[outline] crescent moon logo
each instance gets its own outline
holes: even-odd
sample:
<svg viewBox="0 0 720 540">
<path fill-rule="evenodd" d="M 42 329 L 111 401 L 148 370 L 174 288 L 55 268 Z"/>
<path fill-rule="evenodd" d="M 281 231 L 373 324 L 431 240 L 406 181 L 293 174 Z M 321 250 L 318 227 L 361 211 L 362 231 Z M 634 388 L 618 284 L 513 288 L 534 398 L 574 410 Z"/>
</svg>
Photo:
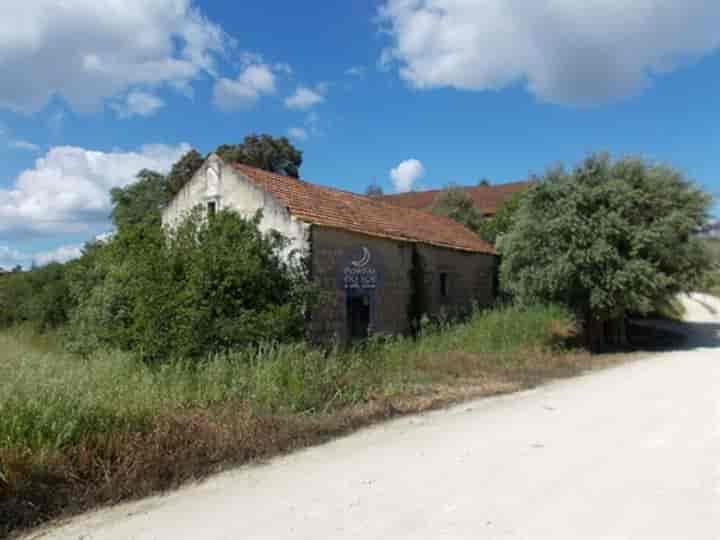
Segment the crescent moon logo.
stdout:
<svg viewBox="0 0 720 540">
<path fill-rule="evenodd" d="M 363 253 L 361 258 L 359 260 L 351 261 L 352 266 L 356 268 L 363 268 L 367 266 L 371 260 L 371 254 L 367 247 L 363 247 L 362 250 Z"/>
</svg>

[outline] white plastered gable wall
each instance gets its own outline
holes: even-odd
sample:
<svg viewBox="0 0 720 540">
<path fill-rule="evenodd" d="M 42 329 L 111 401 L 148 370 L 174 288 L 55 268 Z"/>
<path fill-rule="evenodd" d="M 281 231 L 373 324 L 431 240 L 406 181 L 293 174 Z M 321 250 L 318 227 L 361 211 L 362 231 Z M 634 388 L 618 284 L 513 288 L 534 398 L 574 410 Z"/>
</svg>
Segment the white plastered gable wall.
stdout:
<svg viewBox="0 0 720 540">
<path fill-rule="evenodd" d="M 288 258 L 292 253 L 304 256 L 309 253 L 310 246 L 309 237 L 310 225 L 292 216 L 284 205 L 269 194 L 258 187 L 238 171 L 227 165 L 217 155 L 211 154 L 203 165 L 169 203 L 162 215 L 162 225 L 172 228 L 177 225 L 196 207 L 207 209 L 208 203 L 215 202 L 217 210 L 232 209 L 248 219 L 252 218 L 259 209 L 264 212 L 259 227 L 264 234 L 275 230 L 289 240 L 289 244 L 283 251 L 283 257 Z"/>
</svg>

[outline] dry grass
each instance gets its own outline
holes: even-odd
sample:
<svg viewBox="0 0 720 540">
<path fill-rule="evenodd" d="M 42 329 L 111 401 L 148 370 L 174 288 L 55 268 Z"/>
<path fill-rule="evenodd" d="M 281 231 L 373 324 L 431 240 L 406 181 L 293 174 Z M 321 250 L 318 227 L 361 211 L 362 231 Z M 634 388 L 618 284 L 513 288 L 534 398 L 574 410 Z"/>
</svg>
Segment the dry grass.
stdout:
<svg viewBox="0 0 720 540">
<path fill-rule="evenodd" d="M 73 367 L 78 360 L 44 348 L 34 356 L 20 351 L 28 345 L 17 337 L 0 336 L 5 351 L 14 347 L 19 360 L 0 358 L 0 370 L 22 367 L 29 375 L 16 374 L 18 398 L 36 383 L 38 404 L 27 396 L 20 400 L 0 394 L 0 412 L 17 414 L 16 422 L 0 421 L 0 462 L 6 480 L 0 480 L 0 536 L 105 504 L 110 504 L 167 490 L 221 470 L 321 442 L 393 416 L 431 410 L 462 400 L 522 390 L 556 378 L 572 376 L 593 367 L 593 358 L 586 353 L 558 350 L 557 343 L 570 334 L 571 326 L 554 312 L 526 317 L 524 334 L 516 313 L 487 315 L 461 326 L 426 335 L 418 341 L 400 340 L 370 346 L 363 350 L 313 357 L 305 351 L 266 353 L 261 363 L 249 362 L 247 358 L 218 358 L 199 369 L 165 368 L 159 374 L 124 357 L 111 356 Z M 112 398 L 113 409 L 101 410 L 99 405 Z M 57 424 L 65 417 L 77 419 L 75 424 Z M 86 373 L 84 380 L 67 370 Z M 40 412 L 47 416 L 46 421 L 32 416 Z M 0 382 L 0 393 L 11 389 Z M 118 377 L 130 378 L 131 384 L 124 384 Z M 83 399 L 68 395 L 72 391 Z"/>
</svg>

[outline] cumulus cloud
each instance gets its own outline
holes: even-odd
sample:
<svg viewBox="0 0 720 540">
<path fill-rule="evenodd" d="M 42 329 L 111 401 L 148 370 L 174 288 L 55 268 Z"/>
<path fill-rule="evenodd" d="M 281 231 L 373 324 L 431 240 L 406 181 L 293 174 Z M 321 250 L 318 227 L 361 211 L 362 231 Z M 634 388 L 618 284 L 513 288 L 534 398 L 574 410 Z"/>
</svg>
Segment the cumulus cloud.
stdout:
<svg viewBox="0 0 720 540">
<path fill-rule="evenodd" d="M 215 77 L 215 57 L 224 50 L 230 41 L 221 28 L 204 17 L 193 5 L 191 0 L 124 0 L 120 2 L 98 2 L 94 0 L 25 0 L 21 2 L 3 2 L 0 19 L 0 67 L 3 83 L 0 87 L 0 108 L 29 113 L 42 109 L 53 96 L 61 96 L 77 111 L 91 111 L 99 108 L 104 98 L 116 96 L 138 85 L 171 85 L 182 88 L 205 73 Z"/>
<path fill-rule="evenodd" d="M 307 110 L 324 101 L 324 94 L 325 87 L 321 85 L 316 90 L 303 86 L 299 86 L 296 90 L 294 94 L 285 99 L 285 106 L 291 109 L 302 110 Z"/>
<path fill-rule="evenodd" d="M 395 191 L 400 193 L 410 191 L 416 182 L 424 176 L 425 170 L 423 165 L 418 159 L 410 159 L 402 162 L 395 168 L 391 169 L 390 173 L 390 177 Z"/>
<path fill-rule="evenodd" d="M 144 168 L 166 172 L 178 158 L 190 149 L 189 145 L 181 144 L 176 146 L 158 145 L 145 145 L 138 151 L 124 151 L 103 152 L 70 146 L 52 147 L 43 158 L 36 160 L 34 168 L 22 171 L 9 189 L 0 189 L 0 233 L 57 234 L 88 231 L 107 224 L 110 211 L 109 189 L 133 182 L 137 173 Z"/>
<path fill-rule="evenodd" d="M 82 253 L 82 245 L 66 245 L 50 250 L 31 253 L 24 253 L 7 246 L 0 246 L 0 268 L 9 269 L 19 265 L 27 268 L 34 264 L 38 266 L 43 266 L 53 262 L 63 263 L 80 257 Z"/>
<path fill-rule="evenodd" d="M 308 137 L 308 133 L 306 129 L 301 127 L 292 127 L 288 129 L 288 135 L 293 138 L 300 140 L 306 140 Z"/>
<path fill-rule="evenodd" d="M 139 116 L 146 117 L 151 116 L 156 113 L 159 109 L 165 106 L 165 102 L 161 99 L 154 95 L 146 92 L 138 91 L 133 91 L 128 94 L 123 102 L 113 104 L 113 108 L 117 113 L 120 118 L 129 118 L 135 116 Z"/>
<path fill-rule="evenodd" d="M 387 0 L 380 9 L 381 26 L 389 33 L 392 43 L 382 54 L 382 63 L 396 62 L 404 79 L 417 88 L 451 87 L 467 90 L 495 90 L 517 83 L 525 83 L 530 91 L 542 101 L 572 105 L 592 105 L 611 101 L 637 93 L 650 83 L 654 75 L 673 70 L 683 60 L 705 54 L 720 47 L 720 3 L 709 0 L 608 0 L 590 2 L 583 0 L 419 0 Z"/>
<path fill-rule="evenodd" d="M 252 64 L 244 67 L 240 75 L 235 79 L 221 78 L 215 84 L 213 92 L 213 100 L 216 106 L 222 110 L 229 111 L 252 107 L 258 101 L 261 96 L 276 93 L 276 78 L 270 66 L 266 64 Z"/>
</svg>

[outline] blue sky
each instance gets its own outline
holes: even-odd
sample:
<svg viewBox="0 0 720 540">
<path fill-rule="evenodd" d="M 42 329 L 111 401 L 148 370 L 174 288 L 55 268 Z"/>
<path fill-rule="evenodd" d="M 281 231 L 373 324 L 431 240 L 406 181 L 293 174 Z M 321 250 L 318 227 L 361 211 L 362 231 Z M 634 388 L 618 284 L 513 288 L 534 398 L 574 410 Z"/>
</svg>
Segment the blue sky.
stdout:
<svg viewBox="0 0 720 540">
<path fill-rule="evenodd" d="M 720 195 L 720 4 L 709 0 L 601 0 L 590 5 L 580 0 L 538 0 L 529 7 L 524 0 L 397 0 L 308 3 L 270 0 L 261 3 L 191 0 L 67 0 L 26 0 L 0 9 L 0 266 L 68 259 L 85 241 L 110 230 L 108 189 L 127 184 L 141 167 L 167 168 L 190 145 L 205 153 L 220 144 L 238 142 L 250 132 L 286 135 L 304 151 L 303 178 L 357 192 L 376 181 L 388 192 L 474 182 L 483 176 L 498 183 L 519 180 L 560 162 L 571 164 L 593 151 L 640 155 L 676 166 L 713 193 Z"/>
</svg>

